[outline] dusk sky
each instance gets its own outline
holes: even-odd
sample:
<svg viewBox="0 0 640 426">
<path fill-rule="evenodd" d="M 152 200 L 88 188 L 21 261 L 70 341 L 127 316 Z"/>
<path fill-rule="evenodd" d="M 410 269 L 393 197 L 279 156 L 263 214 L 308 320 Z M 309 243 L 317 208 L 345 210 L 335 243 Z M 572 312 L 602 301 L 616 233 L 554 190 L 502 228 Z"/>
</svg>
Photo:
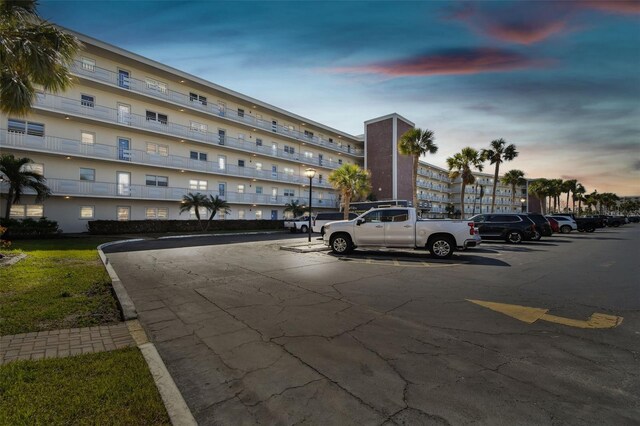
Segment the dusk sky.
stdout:
<svg viewBox="0 0 640 426">
<path fill-rule="evenodd" d="M 395 2 L 303 2 L 41 1 L 39 14 L 53 22 L 354 135 L 363 134 L 363 121 L 396 111 L 422 128 L 434 130 L 439 152 L 424 160 L 444 168 L 446 158 L 468 145 L 480 150 L 499 137 L 517 145 L 521 155 L 515 160 L 502 166 L 502 171 L 519 167 L 530 177 L 577 179 L 590 191 L 615 192 L 619 195 L 640 195 L 640 1 Z"/>
</svg>

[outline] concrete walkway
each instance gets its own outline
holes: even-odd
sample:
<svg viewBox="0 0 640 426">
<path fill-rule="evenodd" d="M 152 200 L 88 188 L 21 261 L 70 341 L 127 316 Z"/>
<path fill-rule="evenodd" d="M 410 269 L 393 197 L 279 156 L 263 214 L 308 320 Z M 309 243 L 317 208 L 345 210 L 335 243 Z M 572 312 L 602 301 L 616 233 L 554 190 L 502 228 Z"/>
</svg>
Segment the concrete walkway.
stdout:
<svg viewBox="0 0 640 426">
<path fill-rule="evenodd" d="M 125 322 L 119 324 L 79 328 L 64 329 L 0 336 L 0 365 L 17 360 L 34 360 L 48 358 L 64 357 L 83 354 L 113 350 L 137 345 L 136 344 Z"/>
</svg>

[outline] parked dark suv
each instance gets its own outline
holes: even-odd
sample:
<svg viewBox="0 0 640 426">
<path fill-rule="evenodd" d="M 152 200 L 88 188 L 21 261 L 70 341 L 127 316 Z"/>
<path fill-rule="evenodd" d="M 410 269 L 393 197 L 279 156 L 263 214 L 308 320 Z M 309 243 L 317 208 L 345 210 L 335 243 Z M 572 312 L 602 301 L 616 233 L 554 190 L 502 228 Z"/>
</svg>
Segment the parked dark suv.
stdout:
<svg viewBox="0 0 640 426">
<path fill-rule="evenodd" d="M 536 241 L 540 240 L 542 236 L 552 236 L 553 232 L 550 224 L 548 220 L 542 214 L 536 213 L 528 213 L 527 215 L 536 225 L 535 229 L 536 233 L 532 239 Z"/>
<path fill-rule="evenodd" d="M 525 214 L 480 214 L 468 219 L 474 222 L 476 229 L 478 229 L 482 239 L 495 239 L 504 240 L 510 243 L 520 243 L 524 240 L 530 240 L 536 235 L 536 224 Z"/>
</svg>

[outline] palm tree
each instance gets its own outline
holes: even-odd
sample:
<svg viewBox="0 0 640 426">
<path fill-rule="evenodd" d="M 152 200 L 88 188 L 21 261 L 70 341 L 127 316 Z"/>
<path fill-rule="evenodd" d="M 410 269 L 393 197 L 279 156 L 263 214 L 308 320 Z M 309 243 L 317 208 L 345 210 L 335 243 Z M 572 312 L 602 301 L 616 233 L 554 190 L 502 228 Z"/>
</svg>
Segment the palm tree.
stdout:
<svg viewBox="0 0 640 426">
<path fill-rule="evenodd" d="M 552 198 L 553 202 L 553 212 L 557 212 L 557 209 L 559 205 L 559 200 L 560 196 L 563 191 L 563 179 L 549 179 L 548 182 L 548 195 Z"/>
<path fill-rule="evenodd" d="M 342 200 L 344 219 L 349 220 L 349 208 L 351 200 L 355 197 L 364 196 L 370 191 L 370 175 L 369 171 L 361 168 L 357 165 L 353 164 L 345 164 L 333 171 L 327 178 L 334 188 L 340 191 Z"/>
<path fill-rule="evenodd" d="M 572 209 L 575 213 L 575 202 L 577 199 L 578 203 L 578 212 L 582 211 L 581 210 L 581 202 L 584 201 L 584 195 L 586 191 L 585 187 L 580 183 L 576 183 L 575 189 L 573 191 L 573 207 Z"/>
<path fill-rule="evenodd" d="M 545 197 L 549 196 L 549 180 L 543 178 L 539 178 L 530 183 L 528 189 L 529 193 L 539 199 L 541 212 L 546 215 L 546 206 L 544 202 Z"/>
<path fill-rule="evenodd" d="M 17 158 L 10 154 L 0 155 L 0 175 L 4 175 L 1 179 L 8 181 L 9 185 L 5 214 L 5 218 L 9 219 L 12 204 L 19 202 L 25 189 L 33 189 L 36 193 L 35 203 L 39 203 L 51 195 L 51 191 L 47 185 L 45 177 L 33 171 L 25 170 L 25 166 L 34 162 L 28 158 Z"/>
<path fill-rule="evenodd" d="M 304 212 L 304 208 L 300 205 L 298 200 L 293 200 L 286 204 L 285 205 L 284 212 L 291 212 L 294 218 L 297 217 L 301 216 Z"/>
<path fill-rule="evenodd" d="M 566 208 L 568 211 L 569 207 L 569 201 L 570 193 L 573 193 L 575 196 L 576 187 L 578 183 L 576 179 L 571 179 L 563 182 L 562 186 L 563 192 L 567 193 L 566 204 Z"/>
<path fill-rule="evenodd" d="M 517 157 L 518 153 L 514 144 L 507 145 L 507 142 L 502 138 L 491 141 L 489 149 L 483 149 L 481 152 L 482 161 L 490 160 L 490 164 L 495 164 L 495 168 L 492 192 L 491 213 L 494 213 L 495 205 L 496 191 L 498 182 L 499 170 L 500 164 L 505 161 L 510 161 Z"/>
<path fill-rule="evenodd" d="M 206 226 L 205 230 L 208 230 L 210 223 L 214 218 L 218 212 L 220 212 L 227 216 L 231 211 L 230 205 L 223 199 L 218 196 L 219 195 L 214 196 L 210 194 L 205 207 L 211 212 Z"/>
<path fill-rule="evenodd" d="M 81 44 L 76 37 L 66 33 L 40 18 L 36 12 L 37 0 L 0 0 L 0 111 L 9 114 L 25 115 L 31 108 L 36 92 L 36 86 L 41 86 L 45 90 L 54 92 L 66 90 L 73 83 L 69 69 Z"/>
<path fill-rule="evenodd" d="M 480 171 L 483 169 L 482 160 L 478 151 L 470 147 L 465 147 L 459 152 L 446 159 L 449 171 L 449 178 L 454 179 L 461 178 L 461 192 L 460 196 L 461 206 L 461 218 L 465 218 L 465 213 L 464 198 L 466 185 L 471 185 L 477 180 L 470 169 L 475 168 Z"/>
<path fill-rule="evenodd" d="M 525 172 L 517 169 L 512 169 L 505 174 L 501 179 L 501 182 L 506 185 L 511 185 L 512 193 L 512 205 L 516 204 L 515 203 L 516 187 L 522 185 L 526 185 L 526 179 L 524 179 Z"/>
<path fill-rule="evenodd" d="M 191 212 L 193 210 L 202 230 L 205 230 L 201 220 L 200 211 L 201 208 L 204 208 L 208 210 L 209 200 L 206 195 L 199 193 L 193 193 L 189 192 L 188 194 L 183 196 L 179 213 L 187 212 Z"/>
<path fill-rule="evenodd" d="M 426 155 L 427 153 L 434 154 L 437 152 L 438 148 L 435 143 L 434 134 L 432 130 L 424 130 L 417 128 L 413 128 L 404 133 L 401 137 L 398 143 L 398 152 L 403 155 L 408 155 L 412 157 L 412 169 L 413 175 L 412 184 L 413 206 L 417 208 L 418 206 L 417 195 L 417 178 L 419 161 L 420 157 Z"/>
</svg>

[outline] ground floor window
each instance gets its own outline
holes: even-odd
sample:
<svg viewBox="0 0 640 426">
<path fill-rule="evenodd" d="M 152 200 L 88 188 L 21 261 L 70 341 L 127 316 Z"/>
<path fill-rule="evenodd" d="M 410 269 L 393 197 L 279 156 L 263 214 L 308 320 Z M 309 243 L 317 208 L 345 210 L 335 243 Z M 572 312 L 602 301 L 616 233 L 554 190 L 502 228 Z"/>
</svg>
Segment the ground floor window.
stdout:
<svg viewBox="0 0 640 426">
<path fill-rule="evenodd" d="M 121 206 L 117 207 L 117 220 L 120 221 L 126 221 L 130 220 L 130 207 L 128 206 Z"/>
<path fill-rule="evenodd" d="M 168 217 L 168 208 L 146 208 L 145 211 L 145 215 L 146 219 L 167 219 Z"/>
<path fill-rule="evenodd" d="M 245 211 L 244 209 L 240 209 L 239 211 L 238 209 L 238 219 L 245 219 Z"/>
<path fill-rule="evenodd" d="M 93 219 L 94 217 L 94 210 L 95 210 L 94 206 L 81 206 L 80 209 L 80 218 L 83 219 Z"/>
<path fill-rule="evenodd" d="M 262 210 L 256 210 L 255 213 L 255 218 L 257 219 L 261 219 L 263 218 L 263 214 Z"/>
<path fill-rule="evenodd" d="M 10 217 L 18 219 L 25 218 L 39 218 L 44 216 L 43 205 L 12 205 L 10 212 Z"/>
</svg>

